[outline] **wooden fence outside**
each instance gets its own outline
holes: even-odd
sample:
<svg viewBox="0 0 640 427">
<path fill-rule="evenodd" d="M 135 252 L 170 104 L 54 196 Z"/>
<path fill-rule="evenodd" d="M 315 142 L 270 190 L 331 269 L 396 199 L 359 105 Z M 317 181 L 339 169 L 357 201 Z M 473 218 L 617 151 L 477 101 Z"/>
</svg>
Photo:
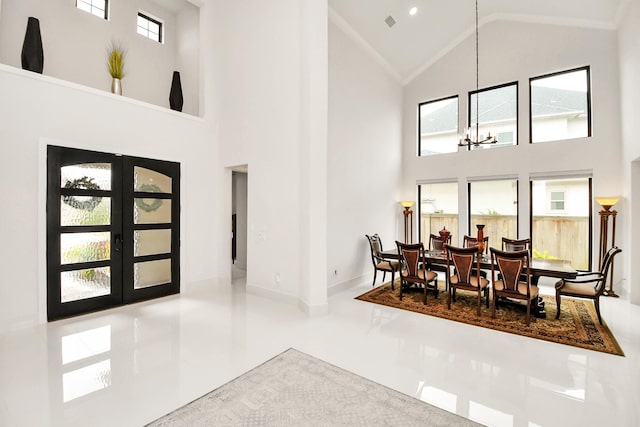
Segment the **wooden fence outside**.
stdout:
<svg viewBox="0 0 640 427">
<path fill-rule="evenodd" d="M 532 229 L 533 231 L 532 240 L 534 250 L 547 257 L 570 260 L 574 268 L 587 269 L 589 256 L 589 217 L 561 216 L 534 216 Z M 517 224 L 515 216 L 499 215 L 472 215 L 472 224 L 485 224 L 484 235 L 489 237 L 489 247 L 501 248 L 501 237 L 517 238 Z M 427 247 L 430 233 L 436 234 L 444 227 L 452 233 L 452 241 L 454 245 L 461 244 L 462 240 L 461 236 L 457 236 L 459 220 L 457 214 L 423 214 L 420 219 L 421 240 Z M 471 234 L 476 235 L 475 231 Z"/>
</svg>

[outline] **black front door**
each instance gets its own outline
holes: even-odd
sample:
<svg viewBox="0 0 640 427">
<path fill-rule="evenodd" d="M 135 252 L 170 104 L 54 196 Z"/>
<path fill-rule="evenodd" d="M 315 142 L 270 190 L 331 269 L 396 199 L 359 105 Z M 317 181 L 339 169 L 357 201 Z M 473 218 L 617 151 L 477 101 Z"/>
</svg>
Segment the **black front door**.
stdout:
<svg viewBox="0 0 640 427">
<path fill-rule="evenodd" d="M 52 320 L 179 292 L 179 213 L 179 193 L 180 165 L 175 163 L 60 147 L 49 146 L 47 155 L 48 169 L 47 208 L 47 293 L 48 319 Z"/>
</svg>

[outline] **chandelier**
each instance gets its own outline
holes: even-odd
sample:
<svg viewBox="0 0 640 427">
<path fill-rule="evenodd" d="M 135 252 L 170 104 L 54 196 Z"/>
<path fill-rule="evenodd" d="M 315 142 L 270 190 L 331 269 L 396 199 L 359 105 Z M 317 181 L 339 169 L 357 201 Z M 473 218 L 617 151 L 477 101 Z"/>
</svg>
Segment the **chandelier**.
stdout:
<svg viewBox="0 0 640 427">
<path fill-rule="evenodd" d="M 476 90 L 475 94 L 476 108 L 475 137 L 473 135 L 473 126 L 470 125 L 469 129 L 465 133 L 464 137 L 461 137 L 458 146 L 465 146 L 469 148 L 472 146 L 477 146 L 485 144 L 493 144 L 498 142 L 496 136 L 491 136 L 491 132 L 488 132 L 486 137 L 480 140 L 479 125 L 479 60 L 478 37 L 479 30 L 478 9 L 478 0 L 475 1 L 475 42 L 476 64 Z"/>
</svg>

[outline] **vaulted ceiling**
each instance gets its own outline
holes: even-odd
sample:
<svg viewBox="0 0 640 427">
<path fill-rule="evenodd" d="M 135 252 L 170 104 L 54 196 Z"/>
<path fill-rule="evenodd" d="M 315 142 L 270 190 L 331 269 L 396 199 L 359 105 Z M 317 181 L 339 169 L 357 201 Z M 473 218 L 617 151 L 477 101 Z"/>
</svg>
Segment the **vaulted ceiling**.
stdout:
<svg viewBox="0 0 640 427">
<path fill-rule="evenodd" d="M 402 82 L 406 83 L 475 31 L 475 0 L 329 0 L 330 18 L 367 49 L 391 72 Z M 630 0 L 478 0 L 480 26 L 496 20 L 506 20 L 522 22 L 535 22 L 611 30 L 616 28 L 621 16 Z M 396 23 L 390 27 L 384 20 L 390 15 Z M 417 13 L 411 17 L 408 10 L 417 6 Z"/>
</svg>

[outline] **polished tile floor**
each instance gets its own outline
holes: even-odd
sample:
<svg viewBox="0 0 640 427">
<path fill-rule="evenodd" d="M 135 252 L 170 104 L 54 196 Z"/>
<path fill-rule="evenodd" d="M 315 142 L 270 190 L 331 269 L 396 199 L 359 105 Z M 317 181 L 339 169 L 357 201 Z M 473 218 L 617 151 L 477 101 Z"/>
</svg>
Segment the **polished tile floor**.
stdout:
<svg viewBox="0 0 640 427">
<path fill-rule="evenodd" d="M 485 424 L 495 426 L 640 426 L 640 306 L 630 305 L 624 298 L 602 300 L 603 314 L 626 354 L 625 358 L 521 337 L 353 300 L 372 286 L 367 282 L 329 297 L 329 315 L 308 318 L 294 306 L 246 293 L 243 283 L 203 283 L 189 285 L 180 296 L 174 296 L 0 335 L 0 426 L 141 426 L 228 381 L 290 347 L 295 348 L 407 394 Z"/>
</svg>

